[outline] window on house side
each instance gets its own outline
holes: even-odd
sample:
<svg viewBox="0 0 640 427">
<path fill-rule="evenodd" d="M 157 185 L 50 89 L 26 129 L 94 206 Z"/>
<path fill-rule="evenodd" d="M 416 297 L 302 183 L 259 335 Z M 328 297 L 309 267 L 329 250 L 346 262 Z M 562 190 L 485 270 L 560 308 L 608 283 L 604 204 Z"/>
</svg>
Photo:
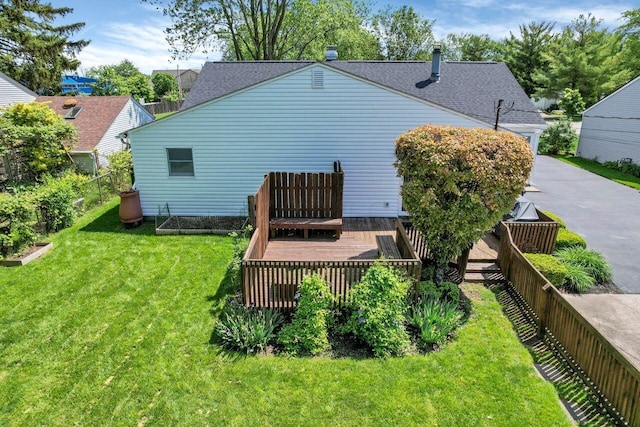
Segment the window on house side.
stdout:
<svg viewBox="0 0 640 427">
<path fill-rule="evenodd" d="M 194 170 L 192 150 L 191 148 L 166 148 L 169 172 L 169 176 L 194 176 Z"/>
</svg>

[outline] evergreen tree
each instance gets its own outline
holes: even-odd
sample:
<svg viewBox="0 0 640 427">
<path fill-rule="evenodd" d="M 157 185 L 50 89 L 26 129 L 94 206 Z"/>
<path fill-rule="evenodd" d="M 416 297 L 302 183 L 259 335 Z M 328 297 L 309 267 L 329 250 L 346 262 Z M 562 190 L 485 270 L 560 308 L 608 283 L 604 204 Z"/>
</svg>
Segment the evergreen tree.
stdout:
<svg viewBox="0 0 640 427">
<path fill-rule="evenodd" d="M 627 79 L 634 78 L 640 74 L 640 7 L 638 9 L 627 11 L 622 14 L 622 19 L 626 22 L 617 29 L 617 34 L 621 36 L 623 46 L 621 56 L 622 67 L 627 70 Z"/>
<path fill-rule="evenodd" d="M 53 25 L 56 19 L 72 13 L 73 9 L 66 7 L 55 8 L 49 3 L 41 4 L 39 0 L 8 0 L 0 2 L 0 71 L 37 92 L 50 94 L 60 92 L 60 76 L 66 71 L 76 70 L 80 63 L 75 56 L 90 42 L 86 40 L 69 40 L 70 37 L 84 27 L 84 22 L 58 26 Z"/>
<path fill-rule="evenodd" d="M 503 46 L 504 60 L 524 90 L 526 94 L 530 96 L 536 92 L 537 84 L 533 78 L 533 74 L 544 70 L 548 65 L 549 60 L 544 56 L 554 38 L 552 32 L 555 25 L 543 21 L 539 23 L 532 22 L 527 25 L 520 25 L 520 38 L 516 37 L 513 33 L 504 41 Z"/>
</svg>

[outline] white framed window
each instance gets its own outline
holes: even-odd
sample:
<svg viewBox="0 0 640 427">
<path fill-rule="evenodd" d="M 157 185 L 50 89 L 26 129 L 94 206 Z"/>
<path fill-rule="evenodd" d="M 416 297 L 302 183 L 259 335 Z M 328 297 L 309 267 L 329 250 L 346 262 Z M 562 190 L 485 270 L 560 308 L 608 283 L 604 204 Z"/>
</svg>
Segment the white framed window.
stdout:
<svg viewBox="0 0 640 427">
<path fill-rule="evenodd" d="M 166 148 L 169 176 L 194 176 L 193 152 L 191 148 Z"/>
</svg>

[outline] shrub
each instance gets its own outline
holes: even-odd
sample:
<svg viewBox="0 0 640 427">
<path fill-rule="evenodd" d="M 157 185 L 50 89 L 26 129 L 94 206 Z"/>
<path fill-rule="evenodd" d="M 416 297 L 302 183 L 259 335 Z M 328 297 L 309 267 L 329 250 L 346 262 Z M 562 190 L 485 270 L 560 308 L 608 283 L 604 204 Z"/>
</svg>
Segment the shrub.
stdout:
<svg viewBox="0 0 640 427">
<path fill-rule="evenodd" d="M 306 276 L 300 285 L 296 296 L 298 300 L 292 323 L 284 326 L 277 341 L 283 345 L 286 352 L 292 355 L 307 353 L 314 355 L 321 353 L 329 348 L 327 323 L 333 298 L 329 286 L 319 275 Z"/>
<path fill-rule="evenodd" d="M 404 205 L 412 218 L 412 222 L 428 243 L 435 266 L 433 281 L 438 282 L 443 280 L 443 274 L 449 260 L 458 256 L 469 243 L 477 241 L 511 210 L 529 175 L 533 162 L 533 156 L 529 145 L 523 138 L 509 133 L 490 130 L 428 125 L 413 129 L 399 136 L 396 141 L 396 166 L 398 173 L 404 180 L 401 191 Z"/>
<path fill-rule="evenodd" d="M 552 255 L 542 254 L 537 254 L 525 253 L 524 255 L 548 281 L 557 286 L 561 286 L 564 284 L 567 273 L 567 268 L 561 261 Z"/>
<path fill-rule="evenodd" d="M 575 265 L 568 264 L 566 265 L 567 271 L 567 275 L 565 281 L 565 287 L 570 290 L 579 293 L 584 292 L 591 288 L 595 284 L 595 280 L 583 267 Z"/>
<path fill-rule="evenodd" d="M 421 346 L 426 347 L 436 345 L 442 345 L 453 330 L 458 327 L 464 314 L 458 309 L 457 304 L 449 301 L 443 301 L 432 298 L 428 298 L 412 307 L 407 317 L 409 324 L 417 329 L 419 339 Z"/>
<path fill-rule="evenodd" d="M 68 227 L 73 224 L 75 212 L 74 209 L 74 203 L 77 197 L 77 190 L 86 179 L 79 175 L 74 174 L 70 174 L 59 178 L 45 178 L 45 184 L 36 189 L 36 201 L 48 232 L 54 232 Z"/>
<path fill-rule="evenodd" d="M 34 205 L 31 194 L 27 193 L 23 193 L 12 195 L 4 193 L 0 193 L 0 253 L 4 257 L 12 253 L 17 252 L 30 245 L 35 241 L 36 236 L 33 227 L 35 223 Z"/>
<path fill-rule="evenodd" d="M 566 228 L 566 225 L 564 221 L 558 216 L 551 212 L 547 211 L 541 211 L 541 212 L 554 221 L 560 224 L 560 228 Z"/>
<path fill-rule="evenodd" d="M 455 304 L 458 304 L 460 297 L 460 290 L 457 284 L 452 282 L 443 282 L 436 284 L 432 281 L 421 281 L 418 285 L 417 293 L 420 300 L 435 299 L 445 301 L 449 301 Z"/>
<path fill-rule="evenodd" d="M 232 300 L 230 300 L 217 321 L 214 332 L 216 336 L 220 339 L 223 346 L 228 349 L 251 353 L 263 352 L 268 344 L 276 337 L 275 331 L 283 322 L 283 317 L 280 312 L 272 308 L 266 309 L 257 309 L 243 306 Z"/>
<path fill-rule="evenodd" d="M 563 109 L 565 113 L 568 117 L 572 117 L 581 115 L 585 108 L 585 104 L 580 93 L 577 89 L 566 88 L 563 93 L 562 97 L 559 101 L 559 106 Z"/>
<path fill-rule="evenodd" d="M 131 152 L 123 150 L 121 151 L 117 151 L 107 156 L 109 164 L 108 169 L 110 172 L 110 177 L 112 188 L 115 193 L 119 193 L 127 190 L 131 188 L 132 183 L 133 161 Z"/>
<path fill-rule="evenodd" d="M 376 357 L 384 357 L 404 354 L 409 347 L 410 341 L 403 322 L 407 306 L 406 300 L 410 285 L 410 281 L 388 266 L 377 264 L 368 269 L 361 281 L 353 287 L 350 294 L 351 300 L 350 306 L 351 314 L 347 320 L 344 331 L 352 333 L 371 347 Z"/>
<path fill-rule="evenodd" d="M 571 122 L 568 120 L 558 120 L 552 125 L 545 129 L 541 135 L 541 147 L 540 151 L 544 154 L 556 155 L 562 153 L 568 153 L 571 149 L 578 137 L 575 131 L 571 127 Z"/>
<path fill-rule="evenodd" d="M 565 228 L 559 228 L 557 237 L 555 249 L 556 251 L 561 250 L 565 248 L 572 247 L 579 247 L 586 248 L 587 244 L 584 238 L 578 234 Z"/>
<path fill-rule="evenodd" d="M 563 249 L 557 252 L 558 258 L 567 265 L 577 266 L 581 267 L 592 277 L 598 282 L 606 282 L 612 280 L 612 271 L 611 267 L 606 260 L 603 255 L 598 252 L 579 247 L 572 247 Z"/>
</svg>

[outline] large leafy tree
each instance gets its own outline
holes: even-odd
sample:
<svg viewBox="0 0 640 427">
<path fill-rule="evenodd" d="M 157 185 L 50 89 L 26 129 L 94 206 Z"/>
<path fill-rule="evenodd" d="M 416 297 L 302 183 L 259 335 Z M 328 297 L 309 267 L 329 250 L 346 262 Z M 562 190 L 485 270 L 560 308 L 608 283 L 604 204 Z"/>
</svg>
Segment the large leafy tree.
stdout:
<svg viewBox="0 0 640 427">
<path fill-rule="evenodd" d="M 526 94 L 530 96 L 534 94 L 538 85 L 534 80 L 533 76 L 536 72 L 540 73 L 547 69 L 550 59 L 543 54 L 548 51 L 554 38 L 553 30 L 554 24 L 543 21 L 539 23 L 532 22 L 529 24 L 519 26 L 520 32 L 519 38 L 511 32 L 509 37 L 505 39 L 502 45 L 503 53 L 503 59 L 510 69 L 524 90 Z"/>
<path fill-rule="evenodd" d="M 93 95 L 99 96 L 120 95 L 130 95 L 137 99 L 150 100 L 154 98 L 154 93 L 151 87 L 149 77 L 141 72 L 131 61 L 125 59 L 118 64 L 110 65 L 103 65 L 90 68 L 87 72 L 87 76 L 98 80 L 93 86 Z"/>
<path fill-rule="evenodd" d="M 76 55 L 90 42 L 86 40 L 70 40 L 85 24 L 79 23 L 55 26 L 56 19 L 72 13 L 73 9 L 66 7 L 54 7 L 49 3 L 42 3 L 38 0 L 0 0 L 0 71 L 39 93 L 55 93 L 59 91 L 61 74 L 67 70 L 75 70 L 79 65 Z"/>
<path fill-rule="evenodd" d="M 317 58 L 323 55 L 325 44 L 343 44 L 349 51 L 370 49 L 371 41 L 361 29 L 367 14 L 365 4 L 357 0 L 205 0 L 143 0 L 158 6 L 165 15 L 171 18 L 172 24 L 165 32 L 174 57 L 187 57 L 197 51 L 207 52 L 217 48 L 225 51 L 225 58 L 239 60 L 268 60 Z M 348 40 L 352 35 L 354 42 Z"/>
<path fill-rule="evenodd" d="M 469 243 L 477 241 L 511 209 L 517 197 L 522 190 L 533 164 L 533 154 L 526 140 L 513 134 L 479 128 L 475 129 L 428 125 L 413 129 L 399 136 L 396 142 L 397 172 L 404 180 L 401 191 L 403 202 L 415 226 L 422 234 L 428 243 L 435 266 L 434 280 L 440 283 L 449 260 L 457 257 Z"/>
<path fill-rule="evenodd" d="M 540 69 L 535 72 L 533 78 L 539 87 L 535 93 L 548 97 L 558 96 L 566 88 L 577 89 L 580 93 L 587 106 L 594 104 L 605 94 L 610 92 L 626 80 L 627 72 L 620 67 L 620 56 L 621 40 L 619 36 L 601 28 L 601 21 L 590 14 L 580 16 L 563 29 L 562 33 L 542 56 L 549 64 L 545 70 Z"/>
<path fill-rule="evenodd" d="M 162 99 L 166 95 L 170 94 L 177 93 L 179 89 L 178 84 L 175 77 L 169 74 L 161 73 L 157 73 L 152 78 L 153 88 L 155 95 L 156 99 Z"/>
<path fill-rule="evenodd" d="M 446 60 L 461 61 L 477 61 L 498 60 L 501 56 L 500 43 L 494 40 L 487 34 L 481 34 L 479 35 L 467 33 L 461 34 L 454 34 L 452 33 L 447 35 L 446 41 L 444 44 L 444 55 Z"/>
<path fill-rule="evenodd" d="M 640 75 L 640 8 L 636 9 L 623 12 L 622 17 L 624 24 L 619 27 L 617 32 L 622 38 L 623 47 L 621 55 L 622 68 L 627 70 L 629 79 Z"/>
<path fill-rule="evenodd" d="M 426 20 L 410 6 L 405 5 L 395 9 L 390 6 L 374 15 L 371 23 L 374 34 L 378 38 L 384 58 L 388 60 L 425 60 L 431 57 L 431 48 L 435 43 L 432 29 L 434 21 Z"/>
<path fill-rule="evenodd" d="M 32 102 L 28 104 L 18 103 L 10 106 L 3 110 L 0 116 L 0 155 L 7 155 L 10 159 L 10 164 L 13 179 L 30 180 L 41 180 L 45 174 L 51 174 L 71 164 L 68 152 L 74 145 L 77 139 L 77 131 L 45 103 Z"/>
</svg>

